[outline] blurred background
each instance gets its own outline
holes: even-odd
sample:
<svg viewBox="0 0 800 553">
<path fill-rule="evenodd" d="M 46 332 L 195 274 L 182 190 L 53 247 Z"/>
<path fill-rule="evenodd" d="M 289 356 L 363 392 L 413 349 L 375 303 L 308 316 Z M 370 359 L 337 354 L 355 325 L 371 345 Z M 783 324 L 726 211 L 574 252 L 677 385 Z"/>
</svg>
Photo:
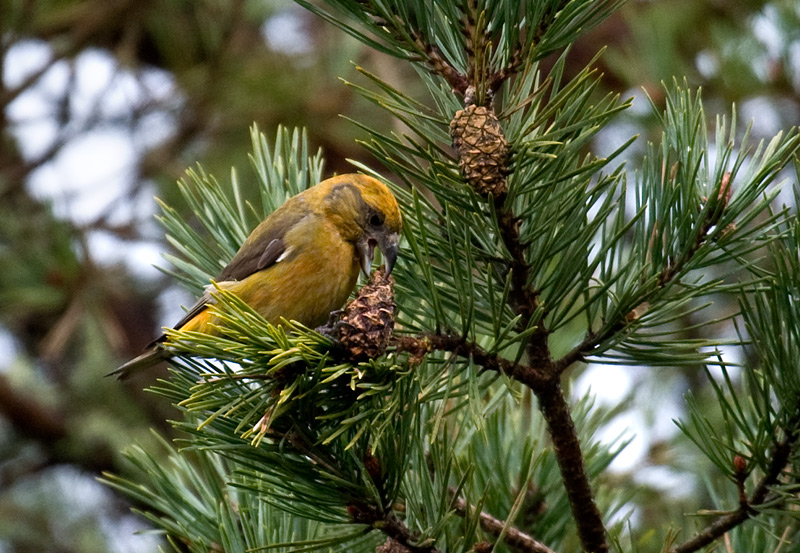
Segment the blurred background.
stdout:
<svg viewBox="0 0 800 553">
<path fill-rule="evenodd" d="M 130 514 L 130 504 L 94 481 L 100 471 L 126 472 L 119 451 L 130 443 L 154 443 L 153 431 L 166 434 L 175 411 L 142 389 L 164 373 L 153 372 L 122 383 L 102 376 L 139 351 L 165 326 L 174 322 L 194 299 L 154 266 L 168 267 L 160 254 L 170 250 L 156 221 L 156 196 L 192 217 L 177 193 L 176 182 L 196 162 L 225 185 L 234 166 L 246 190 L 256 182 L 249 170 L 249 127 L 254 121 L 269 138 L 278 124 L 307 127 L 312 144 L 323 149 L 328 174 L 351 171 L 347 158 L 373 164 L 356 142 L 363 134 L 341 114 L 387 131 L 398 124 L 359 96 L 341 80 L 365 84 L 354 69 L 357 63 L 413 96 L 425 98 L 410 67 L 364 47 L 285 0 L 0 0 L 0 467 L 0 552 L 151 552 L 161 543 L 141 520 Z M 574 74 L 602 47 L 609 46 L 599 63 L 605 88 L 635 99 L 633 108 L 601 132 L 592 148 L 599 155 L 610 152 L 631 135 L 640 135 L 625 158 L 633 169 L 646 142 L 660 137 L 645 91 L 658 105 L 663 97 L 660 82 L 686 76 L 691 86 L 702 86 L 708 114 L 726 113 L 735 101 L 740 123 L 753 120 L 753 135 L 767 138 L 800 122 L 800 4 L 793 0 L 767 2 L 748 0 L 634 0 L 575 45 L 568 60 Z M 608 428 L 609 438 L 626 429 L 636 438 L 613 467 L 621 482 L 642 487 L 635 521 L 691 510 L 703 501 L 697 482 L 687 481 L 680 468 L 697 461 L 670 420 L 681 415 L 685 390 L 703 394 L 703 374 L 589 366 L 578 376 L 572 394 L 599 393 L 598 401 L 621 406 L 622 415 Z"/>
</svg>

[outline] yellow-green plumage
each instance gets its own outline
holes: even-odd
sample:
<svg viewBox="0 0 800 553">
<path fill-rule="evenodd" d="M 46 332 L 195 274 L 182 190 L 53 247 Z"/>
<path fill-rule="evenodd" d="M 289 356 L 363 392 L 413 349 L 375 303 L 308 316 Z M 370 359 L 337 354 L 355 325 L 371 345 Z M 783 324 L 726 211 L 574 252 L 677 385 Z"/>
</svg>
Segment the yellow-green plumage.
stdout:
<svg viewBox="0 0 800 553">
<path fill-rule="evenodd" d="M 291 198 L 254 229 L 231 261 L 215 280 L 220 287 L 233 292 L 270 322 L 277 323 L 281 317 L 314 327 L 326 322 L 331 311 L 340 308 L 354 288 L 360 269 L 368 272 L 374 248 L 379 246 L 387 259 L 387 272 L 391 271 L 396 254 L 397 241 L 401 225 L 400 211 L 393 195 L 384 184 L 366 175 L 348 174 L 328 179 Z M 220 332 L 218 324 L 206 308 L 213 298 L 206 293 L 174 328 L 213 334 Z M 123 378 L 135 370 L 151 366 L 166 358 L 168 354 L 161 345 L 163 336 L 142 354 L 111 373 Z"/>
</svg>

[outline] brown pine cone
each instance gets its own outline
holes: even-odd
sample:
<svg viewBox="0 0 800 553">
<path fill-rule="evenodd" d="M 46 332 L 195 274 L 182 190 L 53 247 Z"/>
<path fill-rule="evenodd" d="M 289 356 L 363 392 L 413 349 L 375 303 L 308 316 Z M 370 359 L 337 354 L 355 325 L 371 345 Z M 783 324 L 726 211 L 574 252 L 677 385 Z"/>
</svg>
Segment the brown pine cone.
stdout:
<svg viewBox="0 0 800 553">
<path fill-rule="evenodd" d="M 491 193 L 496 197 L 505 193 L 507 189 L 506 185 L 505 166 L 508 154 L 508 146 L 502 129 L 496 115 L 492 109 L 484 106 L 470 105 L 455 114 L 450 124 L 450 132 L 459 161 L 461 172 L 478 194 L 485 195 Z"/>
<path fill-rule="evenodd" d="M 343 314 L 336 325 L 335 336 L 348 352 L 353 360 L 361 360 L 378 357 L 385 352 L 394 329 L 396 303 L 394 299 L 394 279 L 384 273 L 383 268 L 373 272 L 369 282 L 360 289 L 356 298 L 345 307 Z"/>
</svg>

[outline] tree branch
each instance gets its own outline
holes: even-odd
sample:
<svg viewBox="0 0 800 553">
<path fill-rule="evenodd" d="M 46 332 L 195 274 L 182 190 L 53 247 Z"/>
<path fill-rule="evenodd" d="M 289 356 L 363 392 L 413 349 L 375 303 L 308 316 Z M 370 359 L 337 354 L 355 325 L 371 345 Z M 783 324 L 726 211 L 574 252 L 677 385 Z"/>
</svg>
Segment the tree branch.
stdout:
<svg viewBox="0 0 800 553">
<path fill-rule="evenodd" d="M 398 350 L 406 350 L 419 357 L 432 350 L 443 350 L 472 359 L 486 369 L 501 372 L 529 386 L 536 395 L 547 425 L 582 544 L 586 550 L 593 552 L 608 552 L 603 522 L 593 497 L 578 438 L 559 379 L 561 374 L 574 363 L 580 360 L 595 347 L 625 327 L 629 321 L 630 314 L 626 313 L 597 333 L 590 331 L 580 343 L 558 360 L 552 360 L 548 343 L 549 332 L 540 320 L 526 348 L 530 364 L 522 365 L 490 353 L 458 336 L 438 334 L 415 338 L 404 338 L 397 342 Z M 529 284 L 531 268 L 526 259 L 527 245 L 520 240 L 519 228 L 521 221 L 511 210 L 505 207 L 505 197 L 499 197 L 497 203 L 498 221 L 501 239 L 512 257 L 510 267 L 512 278 L 509 303 L 516 314 L 522 315 L 520 327 L 524 329 L 530 326 L 538 305 L 538 296 Z M 680 258 L 668 264 L 659 275 L 654 288 L 642 292 L 639 304 L 651 300 L 677 278 L 695 254 L 707 240 L 709 231 L 719 219 L 726 205 L 729 189 L 728 181 L 723 181 L 715 209 L 709 209 L 694 242 Z M 749 516 L 748 511 L 733 516 L 727 523 L 736 525 Z M 727 521 L 720 521 L 720 528 L 724 528 Z M 688 553 L 692 549 L 675 553 Z"/>
<path fill-rule="evenodd" d="M 618 332 L 641 315 L 637 313 L 641 307 L 652 301 L 670 284 L 678 277 L 700 248 L 704 244 L 709 240 L 709 232 L 718 223 L 731 196 L 732 190 L 729 180 L 730 173 L 723 175 L 718 196 L 713 206 L 707 210 L 704 219 L 700 221 L 700 229 L 695 240 L 679 259 L 669 261 L 659 274 L 654 287 L 642 291 L 636 303 L 637 307 L 628 313 L 620 314 L 618 320 L 614 321 L 599 332 L 589 331 L 583 340 L 562 357 L 552 363 L 553 371 L 559 375 L 577 361 L 584 360 L 585 356 L 595 347 Z"/>
<path fill-rule="evenodd" d="M 471 359 L 485 369 L 502 372 L 529 386 L 536 395 L 553 443 L 554 452 L 560 469 L 580 538 L 585 549 L 591 553 L 608 552 L 608 547 L 605 537 L 605 528 L 599 510 L 594 502 L 578 438 L 560 382 L 560 374 L 553 370 L 554 364 L 550 361 L 539 367 L 515 363 L 495 354 L 490 354 L 478 346 L 458 336 L 437 334 L 427 336 L 398 338 L 394 340 L 398 351 L 407 351 L 421 359 L 427 353 L 434 350 L 447 351 Z"/>
<path fill-rule="evenodd" d="M 536 308 L 538 301 L 537 296 L 528 286 L 531 270 L 526 258 L 526 252 L 527 244 L 522 243 L 520 236 L 521 219 L 505 206 L 505 196 L 497 199 L 498 224 L 502 241 L 512 258 L 511 267 L 511 288 L 509 301 L 515 312 L 523 316 L 520 326 L 524 329 L 528 324 Z"/>
<path fill-rule="evenodd" d="M 385 534 L 408 549 L 411 553 L 439 553 L 439 551 L 432 543 L 419 545 L 417 536 L 395 515 L 391 512 L 382 512 L 376 507 L 357 502 L 353 502 L 346 507 L 354 522 L 369 525 Z"/>
<path fill-rule="evenodd" d="M 550 548 L 513 526 L 505 528 L 503 536 L 503 541 L 514 549 L 522 553 L 555 553 Z M 505 526 L 505 522 L 496 518 L 485 512 L 479 513 L 479 520 L 481 528 L 488 533 L 498 537 L 501 535 Z M 459 497 L 454 504 L 455 512 L 460 516 L 465 517 L 475 510 L 473 507 L 467 504 L 465 499 Z"/>
<path fill-rule="evenodd" d="M 547 379 L 546 373 L 540 368 L 513 362 L 497 354 L 490 353 L 473 342 L 468 341 L 461 336 L 439 333 L 437 334 L 425 334 L 417 336 L 394 337 L 392 342 L 398 352 L 410 352 L 413 359 L 421 361 L 424 355 L 433 351 L 445 351 L 471 360 L 485 369 L 502 373 L 532 388 L 543 386 Z"/>
<path fill-rule="evenodd" d="M 729 531 L 738 526 L 750 518 L 759 514 L 754 508 L 771 500 L 770 487 L 776 484 L 781 474 L 789 462 L 793 447 L 798 438 L 799 432 L 795 428 L 784 440 L 775 445 L 770 464 L 766 473 L 757 484 L 751 496 L 734 511 L 718 519 L 703 530 L 687 541 L 672 549 L 669 553 L 692 553 L 709 545 Z"/>
<path fill-rule="evenodd" d="M 591 553 L 605 552 L 609 550 L 605 537 L 605 528 L 599 510 L 594 501 L 580 446 L 580 442 L 562 389 L 558 377 L 554 377 L 544 387 L 534 390 L 550 434 L 556 459 L 560 470 L 580 539 L 584 548 Z"/>
</svg>

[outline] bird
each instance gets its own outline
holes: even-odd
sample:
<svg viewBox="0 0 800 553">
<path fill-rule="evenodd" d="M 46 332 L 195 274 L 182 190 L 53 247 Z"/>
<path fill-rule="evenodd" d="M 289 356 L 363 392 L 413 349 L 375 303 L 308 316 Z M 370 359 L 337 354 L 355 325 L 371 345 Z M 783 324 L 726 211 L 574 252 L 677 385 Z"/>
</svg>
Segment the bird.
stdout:
<svg viewBox="0 0 800 553">
<path fill-rule="evenodd" d="M 402 219 L 396 198 L 385 184 L 374 178 L 361 174 L 343 174 L 325 180 L 290 198 L 257 226 L 246 239 L 229 263 L 214 280 L 217 287 L 235 294 L 272 324 L 279 324 L 281 319 L 293 320 L 311 328 L 324 324 L 333 312 L 341 307 L 354 289 L 360 271 L 369 276 L 376 246 L 384 256 L 385 274 L 390 275 L 397 258 Z M 214 303 L 214 286 L 210 283 L 204 293 L 173 328 L 215 335 L 224 334 L 224 329 L 208 307 Z M 135 372 L 155 365 L 172 356 L 165 346 L 166 336 L 162 335 L 146 347 L 143 353 L 108 374 L 123 380 Z"/>
</svg>

